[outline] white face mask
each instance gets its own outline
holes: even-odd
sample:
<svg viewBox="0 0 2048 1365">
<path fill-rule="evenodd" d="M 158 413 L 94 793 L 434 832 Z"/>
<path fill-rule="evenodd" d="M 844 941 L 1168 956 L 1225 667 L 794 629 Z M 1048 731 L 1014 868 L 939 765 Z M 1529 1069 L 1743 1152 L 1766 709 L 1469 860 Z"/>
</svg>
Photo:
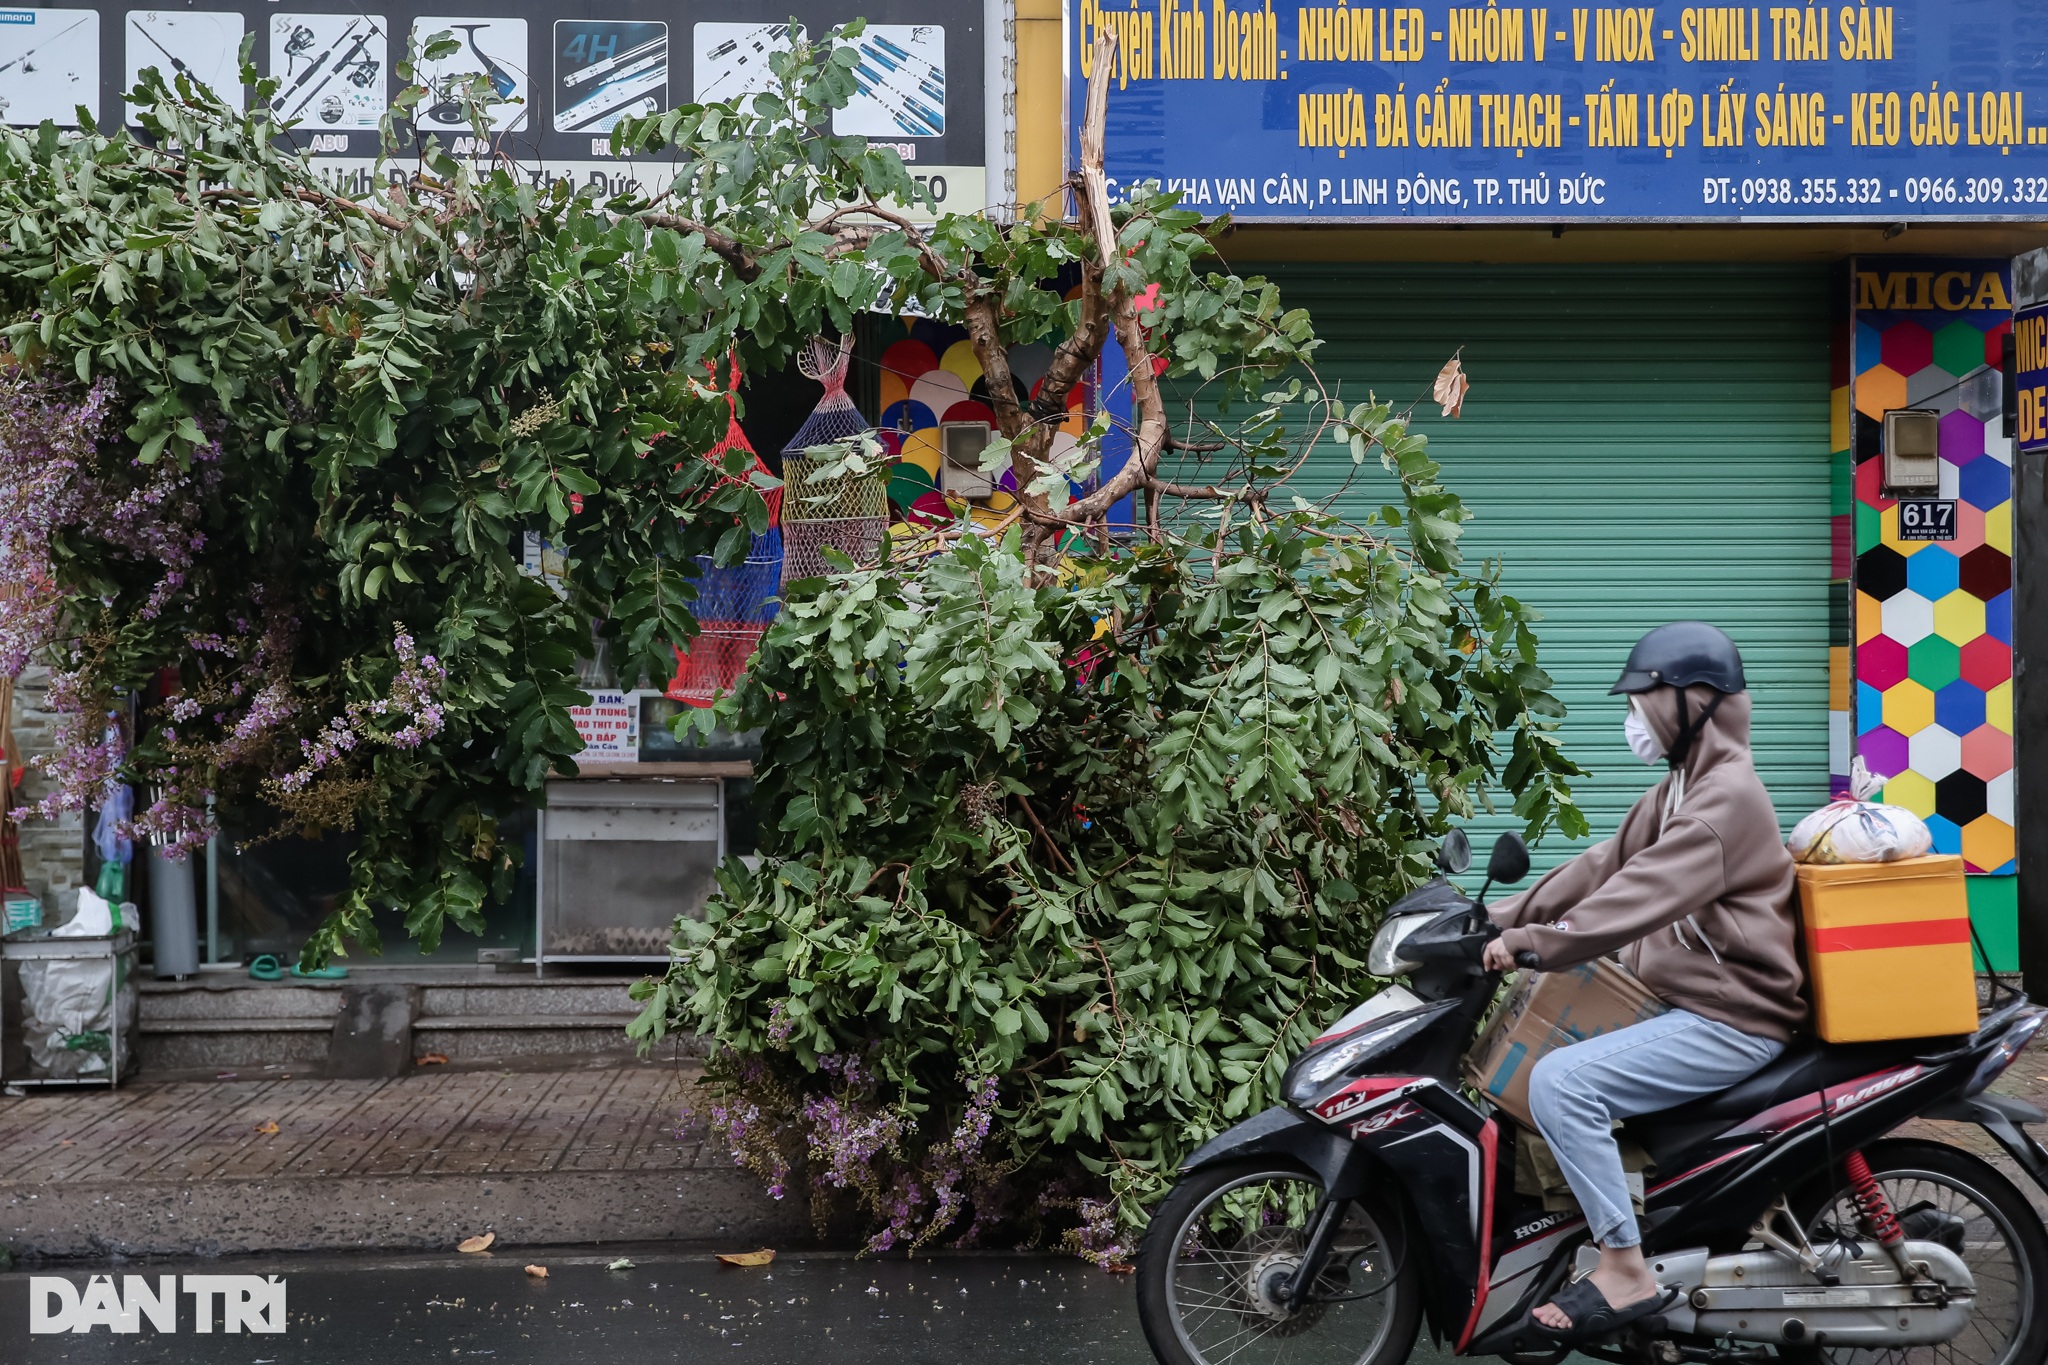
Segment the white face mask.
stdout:
<svg viewBox="0 0 2048 1365">
<path fill-rule="evenodd" d="M 1637 701 L 1631 697 L 1628 714 L 1624 724 L 1624 735 L 1631 750 L 1644 764 L 1653 764 L 1663 759 L 1666 753 L 1664 745 L 1656 736 L 1641 716 Z"/>
</svg>

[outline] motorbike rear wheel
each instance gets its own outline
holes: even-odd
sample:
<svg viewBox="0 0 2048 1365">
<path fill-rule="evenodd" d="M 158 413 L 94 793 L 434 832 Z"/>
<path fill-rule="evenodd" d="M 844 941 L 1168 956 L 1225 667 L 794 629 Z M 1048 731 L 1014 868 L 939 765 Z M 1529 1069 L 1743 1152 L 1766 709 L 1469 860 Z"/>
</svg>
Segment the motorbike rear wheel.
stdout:
<svg viewBox="0 0 2048 1365">
<path fill-rule="evenodd" d="M 1896 1139 L 1876 1144 L 1865 1151 L 1871 1169 L 1910 1236 L 1961 1241 L 1958 1249 L 1976 1282 L 1977 1306 L 1961 1335 L 1944 1344 L 1880 1349 L 1834 1347 L 1781 1348 L 1782 1359 L 1814 1365 L 2036 1365 L 2048 1359 L 2048 1232 L 2026 1197 L 1993 1166 L 1968 1152 L 1938 1143 Z M 1811 1187 L 1797 1203 L 1797 1215 L 1817 1247 L 1838 1229 L 1863 1237 L 1843 1173 L 1836 1171 L 1833 1191 Z"/>
<path fill-rule="evenodd" d="M 1310 1221 L 1324 1190 L 1318 1177 L 1283 1160 L 1253 1159 L 1198 1170 L 1179 1183 L 1154 1214 L 1138 1253 L 1136 1271 L 1140 1323 L 1155 1356 L 1167 1365 L 1402 1365 L 1413 1346 L 1423 1309 L 1420 1269 L 1408 1258 L 1399 1210 L 1388 1201 L 1370 1196 L 1349 1205 L 1326 1269 L 1306 1304 L 1291 1309 L 1279 1297 L 1306 1246 Z"/>
</svg>

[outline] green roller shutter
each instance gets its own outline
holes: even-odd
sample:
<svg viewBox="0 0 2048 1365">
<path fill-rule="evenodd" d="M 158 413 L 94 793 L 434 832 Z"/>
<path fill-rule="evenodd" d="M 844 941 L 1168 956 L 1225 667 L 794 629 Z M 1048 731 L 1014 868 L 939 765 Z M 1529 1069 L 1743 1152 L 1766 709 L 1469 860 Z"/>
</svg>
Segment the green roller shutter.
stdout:
<svg viewBox="0 0 2048 1365">
<path fill-rule="evenodd" d="M 1402 405 L 1428 393 L 1435 370 L 1460 346 L 1473 387 L 1460 420 L 1446 420 L 1426 401 L 1415 410 L 1451 485 L 1477 514 L 1465 544 L 1473 555 L 1502 556 L 1507 590 L 1540 611 L 1540 657 L 1570 712 L 1563 731 L 1567 752 L 1591 773 L 1574 788 L 1597 837 L 1605 837 L 1653 776 L 1625 747 L 1622 704 L 1605 693 L 1639 633 L 1661 622 L 1697 616 L 1725 627 L 1741 647 L 1755 704 L 1758 765 L 1786 828 L 1828 798 L 1829 472 L 1827 279 L 1819 267 L 1666 265 L 1585 266 L 1245 265 L 1280 282 L 1286 302 L 1310 308 L 1324 342 L 1319 369 L 1351 401 L 1373 391 Z M 1361 513 L 1381 503 L 1384 484 L 1355 478 L 1349 456 L 1325 445 L 1299 479 L 1304 492 Z M 1553 836 L 1537 854 L 1540 869 L 1576 848 Z M 1473 832 L 1486 839 L 1503 823 L 1489 821 Z"/>
</svg>

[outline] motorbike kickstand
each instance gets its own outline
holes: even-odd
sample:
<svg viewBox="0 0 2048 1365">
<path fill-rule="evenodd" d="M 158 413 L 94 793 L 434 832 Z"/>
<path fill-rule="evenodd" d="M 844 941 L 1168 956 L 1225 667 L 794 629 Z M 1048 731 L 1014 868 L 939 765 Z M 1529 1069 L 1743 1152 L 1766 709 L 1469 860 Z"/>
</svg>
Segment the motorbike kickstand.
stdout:
<svg viewBox="0 0 2048 1365">
<path fill-rule="evenodd" d="M 1795 1261 L 1821 1285 L 1830 1286 L 1839 1284 L 1839 1275 L 1824 1264 L 1791 1213 L 1786 1197 L 1781 1193 L 1750 1228 L 1750 1235 Z M 1778 1229 L 1779 1224 L 1790 1231 L 1790 1237 Z"/>
</svg>

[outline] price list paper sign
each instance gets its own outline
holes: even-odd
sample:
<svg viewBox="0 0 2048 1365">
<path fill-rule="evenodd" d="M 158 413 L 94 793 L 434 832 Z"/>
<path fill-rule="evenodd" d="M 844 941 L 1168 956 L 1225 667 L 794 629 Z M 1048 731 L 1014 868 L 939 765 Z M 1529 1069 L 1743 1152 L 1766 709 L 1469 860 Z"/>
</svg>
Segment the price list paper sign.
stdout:
<svg viewBox="0 0 2048 1365">
<path fill-rule="evenodd" d="M 1267 221 L 1970 221 L 2048 217 L 2048 66 L 2038 62 L 2040 11 L 2008 0 L 1916 0 L 1900 5 L 1559 7 L 1446 4 L 1409 7 L 1232 0 L 1065 0 L 1070 160 L 1078 156 L 1078 132 L 1098 34 L 1116 35 L 1105 144 L 1113 198 L 1142 182 L 1157 182 L 1203 212 Z"/>
<path fill-rule="evenodd" d="M 616 691 L 592 691 L 592 705 L 570 708 L 571 716 L 585 748 L 577 755 L 579 762 L 629 763 L 638 761 L 638 704 L 634 694 Z"/>
</svg>

